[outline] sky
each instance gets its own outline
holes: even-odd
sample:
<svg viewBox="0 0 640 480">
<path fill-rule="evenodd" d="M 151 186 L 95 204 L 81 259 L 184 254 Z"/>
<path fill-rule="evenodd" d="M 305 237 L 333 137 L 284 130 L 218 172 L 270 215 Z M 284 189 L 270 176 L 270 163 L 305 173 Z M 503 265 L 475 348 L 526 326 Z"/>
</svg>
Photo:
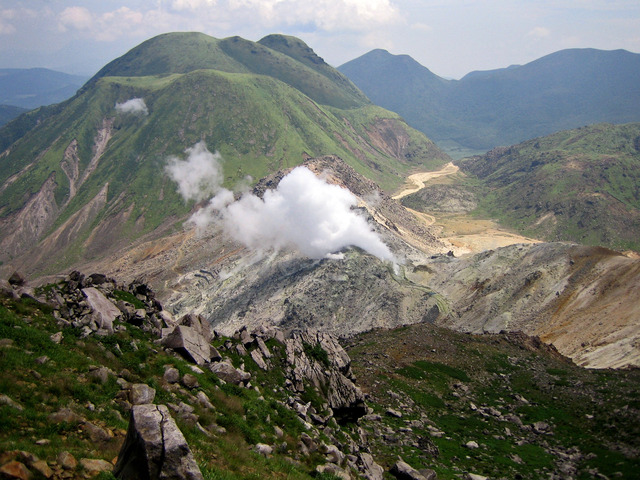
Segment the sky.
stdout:
<svg viewBox="0 0 640 480">
<path fill-rule="evenodd" d="M 147 39 L 159 34 L 174 31 L 199 31 L 220 39 L 236 35 L 255 41 L 272 32 L 298 36 L 329 64 L 337 67 L 376 48 L 383 48 L 394 54 L 407 54 L 438 75 L 448 78 L 460 78 L 471 71 L 503 68 L 515 64 L 524 64 L 556 51 L 569 48 L 623 49 L 640 53 L 640 1 L 636 0 L 377 0 L 20 0 L 0 0 L 0 68 L 45 67 L 76 74 L 93 75 L 104 65 Z"/>
</svg>

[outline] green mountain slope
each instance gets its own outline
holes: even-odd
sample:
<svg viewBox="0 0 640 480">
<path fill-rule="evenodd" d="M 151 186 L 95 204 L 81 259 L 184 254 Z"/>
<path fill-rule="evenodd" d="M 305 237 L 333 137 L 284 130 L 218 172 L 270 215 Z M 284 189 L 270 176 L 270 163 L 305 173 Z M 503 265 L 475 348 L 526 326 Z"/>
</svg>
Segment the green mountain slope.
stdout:
<svg viewBox="0 0 640 480">
<path fill-rule="evenodd" d="M 486 191 L 479 199 L 480 208 L 491 215 L 498 217 L 505 224 L 533 237 L 551 240 L 568 240 L 589 245 L 601 245 L 619 249 L 640 249 L 640 123 L 620 125 L 601 124 L 558 133 L 553 135 L 528 141 L 512 147 L 495 149 L 483 156 L 474 157 L 460 163 L 462 170 L 478 177 Z"/>
<path fill-rule="evenodd" d="M 590 49 L 570 49 L 556 52 L 524 65 L 483 72 L 472 72 L 460 80 L 445 80 L 438 77 L 406 55 L 393 55 L 385 51 L 376 50 L 341 66 L 339 70 L 347 75 L 375 103 L 398 112 L 413 126 L 422 131 L 444 148 L 461 156 L 471 151 L 485 150 L 502 145 L 508 145 L 561 130 L 601 122 L 626 123 L 640 120 L 640 82 L 640 55 L 623 50 L 605 51 Z"/>
<path fill-rule="evenodd" d="M 42 254 L 28 259 L 28 264 L 37 261 L 52 268 L 63 267 L 84 256 L 98 255 L 185 216 L 193 207 L 180 199 L 164 170 L 169 155 L 183 156 L 185 149 L 202 140 L 223 155 L 226 185 L 231 187 L 248 175 L 256 180 L 273 171 L 301 163 L 308 156 L 337 154 L 363 174 L 392 190 L 411 168 L 435 168 L 448 158 L 420 133 L 410 128 L 397 115 L 373 105 L 346 80 L 345 88 L 328 77 L 326 64 L 321 64 L 317 72 L 287 55 L 239 38 L 220 41 L 198 34 L 175 34 L 176 44 L 171 43 L 172 35 L 163 35 L 145 43 L 105 67 L 72 100 L 32 112 L 6 125 L 0 132 L 0 137 L 7 148 L 0 163 L 0 216 L 4 263 L 25 253 L 39 240 L 48 239 L 38 247 Z M 119 113 L 114 105 L 136 98 L 144 100 L 148 113 Z M 230 72 L 243 62 L 251 67 L 242 72 Z M 220 70 L 205 67 L 205 60 L 213 59 L 209 66 L 222 65 Z M 188 56 L 185 45 L 196 50 L 197 55 Z M 298 84 L 308 93 L 290 86 Z M 223 54 L 223 50 L 233 52 L 233 57 Z M 344 78 L 336 73 L 333 80 Z M 348 103 L 347 109 L 337 107 Z"/>
<path fill-rule="evenodd" d="M 291 48 L 285 45 L 287 37 L 272 35 L 256 43 L 235 36 L 220 40 L 200 33 L 172 33 L 158 36 L 143 43 L 122 57 L 111 62 L 98 72 L 87 84 L 92 85 L 100 78 L 107 76 L 143 76 L 176 73 L 186 73 L 200 69 L 212 69 L 230 73 L 252 73 L 270 76 L 284 82 L 305 94 L 318 103 L 343 108 L 351 108 L 371 103 L 366 96 L 341 74 L 328 65 L 300 40 L 295 39 L 296 50 L 305 52 L 304 55 L 294 55 Z M 269 48 L 274 44 L 280 45 L 279 49 Z M 309 58 L 302 62 L 305 54 Z"/>
</svg>

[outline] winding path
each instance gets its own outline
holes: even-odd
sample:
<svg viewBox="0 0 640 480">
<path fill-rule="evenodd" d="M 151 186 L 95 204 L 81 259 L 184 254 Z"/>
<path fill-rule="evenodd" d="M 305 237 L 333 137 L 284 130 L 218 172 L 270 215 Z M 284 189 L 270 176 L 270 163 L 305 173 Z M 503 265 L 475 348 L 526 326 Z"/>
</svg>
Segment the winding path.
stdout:
<svg viewBox="0 0 640 480">
<path fill-rule="evenodd" d="M 459 171 L 459 167 L 450 162 L 444 166 L 441 170 L 435 171 L 415 173 L 407 177 L 406 185 L 409 186 L 392 197 L 392 198 L 397 200 L 416 192 L 425 187 L 425 183 L 435 178 L 453 174 Z"/>
</svg>

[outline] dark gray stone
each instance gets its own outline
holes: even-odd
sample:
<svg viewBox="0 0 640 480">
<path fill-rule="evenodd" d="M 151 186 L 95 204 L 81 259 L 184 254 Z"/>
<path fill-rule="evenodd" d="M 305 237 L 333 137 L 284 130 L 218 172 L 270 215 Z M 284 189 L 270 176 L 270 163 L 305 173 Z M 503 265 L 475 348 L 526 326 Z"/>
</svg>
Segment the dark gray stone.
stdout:
<svg viewBox="0 0 640 480">
<path fill-rule="evenodd" d="M 203 480 L 203 477 L 194 459 L 186 440 L 170 415 L 166 405 L 139 405 L 133 407 L 126 439 L 118 456 L 118 460 L 114 470 L 114 475 L 121 480 Z"/>
<path fill-rule="evenodd" d="M 399 480 L 426 480 L 426 478 L 419 472 L 408 464 L 402 461 L 398 461 L 391 467 L 390 472 L 393 476 Z"/>
</svg>

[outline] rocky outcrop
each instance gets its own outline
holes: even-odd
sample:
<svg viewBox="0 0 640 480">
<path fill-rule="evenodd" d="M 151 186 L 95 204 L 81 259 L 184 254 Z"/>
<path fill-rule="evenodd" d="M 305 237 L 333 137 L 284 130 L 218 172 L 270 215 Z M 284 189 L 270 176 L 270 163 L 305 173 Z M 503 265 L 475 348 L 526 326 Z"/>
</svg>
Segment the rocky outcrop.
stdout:
<svg viewBox="0 0 640 480">
<path fill-rule="evenodd" d="M 121 284 L 115 280 L 104 275 L 95 273 L 87 276 L 77 271 L 73 271 L 62 278 L 60 282 L 50 285 L 45 289 L 39 290 L 37 296 L 33 289 L 13 289 L 17 293 L 34 295 L 38 299 L 51 305 L 61 326 L 73 326 L 82 330 L 81 336 L 87 336 L 95 333 L 104 335 L 113 333 L 118 328 L 123 329 L 122 325 L 114 327 L 114 321 L 119 320 L 139 326 L 159 338 L 163 328 L 173 327 L 172 315 L 162 309 L 162 305 L 155 299 L 155 295 L 147 285 L 139 281 L 135 281 L 127 285 Z"/>
<path fill-rule="evenodd" d="M 194 459 L 190 449 L 183 435 L 170 415 L 166 405 L 135 405 L 132 410 L 127 435 L 119 455 L 113 474 L 120 480 L 150 480 L 155 479 L 178 480 L 203 480 L 202 475 Z"/>
<path fill-rule="evenodd" d="M 319 391 L 326 392 L 326 397 L 333 414 L 338 422 L 354 421 L 367 413 L 364 396 L 361 390 L 353 383 L 349 357 L 333 336 L 324 333 L 307 331 L 293 333 L 291 338 L 285 341 L 287 360 L 289 367 L 289 378 L 297 392 L 303 392 L 306 384 L 310 384 Z"/>
<path fill-rule="evenodd" d="M 163 333 L 162 344 L 177 351 L 187 359 L 199 365 L 203 365 L 210 362 L 213 359 L 220 359 L 218 351 L 210 344 L 214 337 L 214 333 L 210 325 L 203 317 L 192 314 L 187 314 L 177 323 L 179 324 L 172 328 L 163 329 Z"/>
<path fill-rule="evenodd" d="M 109 300 L 104 295 L 104 294 L 94 287 L 82 288 L 82 292 L 86 298 L 89 307 L 93 312 L 93 320 L 98 327 L 99 332 L 113 333 L 113 321 L 123 313 Z"/>
</svg>

